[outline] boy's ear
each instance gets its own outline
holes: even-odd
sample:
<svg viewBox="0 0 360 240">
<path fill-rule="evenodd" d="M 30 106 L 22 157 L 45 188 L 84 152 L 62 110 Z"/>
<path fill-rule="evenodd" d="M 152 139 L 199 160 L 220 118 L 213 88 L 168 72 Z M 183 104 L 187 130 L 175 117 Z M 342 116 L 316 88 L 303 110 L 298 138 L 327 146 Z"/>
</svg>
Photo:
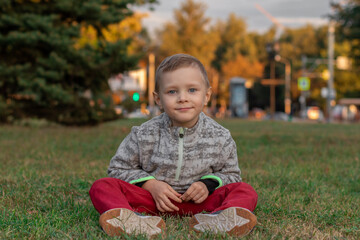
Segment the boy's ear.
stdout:
<svg viewBox="0 0 360 240">
<path fill-rule="evenodd" d="M 160 108 L 161 110 L 162 107 L 159 95 L 157 92 L 153 92 L 153 96 L 156 103 Z"/>
<path fill-rule="evenodd" d="M 203 105 L 207 105 L 207 104 L 209 101 L 211 97 L 212 92 L 212 88 L 210 87 L 209 87 L 206 92 L 205 99 L 205 104 Z"/>
</svg>

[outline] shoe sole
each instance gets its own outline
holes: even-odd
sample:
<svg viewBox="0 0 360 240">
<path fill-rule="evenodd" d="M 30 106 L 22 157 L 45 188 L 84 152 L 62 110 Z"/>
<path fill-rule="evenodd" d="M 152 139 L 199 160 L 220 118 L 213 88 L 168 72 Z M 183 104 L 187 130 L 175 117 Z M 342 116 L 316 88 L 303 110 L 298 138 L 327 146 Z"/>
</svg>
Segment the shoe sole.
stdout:
<svg viewBox="0 0 360 240">
<path fill-rule="evenodd" d="M 99 221 L 100 225 L 105 232 L 110 236 L 120 236 L 125 233 L 138 235 L 139 234 L 144 234 L 151 238 L 160 234 L 164 232 L 166 227 L 165 223 L 161 217 L 153 216 L 143 216 L 135 214 L 133 211 L 126 209 L 122 208 L 118 208 L 107 211 L 101 215 Z"/>
<path fill-rule="evenodd" d="M 197 214 L 192 217 L 189 223 L 191 229 L 198 233 L 202 232 L 221 233 L 226 233 L 232 236 L 242 237 L 250 233 L 257 223 L 257 219 L 255 215 L 248 210 L 243 208 L 232 207 L 226 209 L 222 211 L 218 214 Z"/>
</svg>

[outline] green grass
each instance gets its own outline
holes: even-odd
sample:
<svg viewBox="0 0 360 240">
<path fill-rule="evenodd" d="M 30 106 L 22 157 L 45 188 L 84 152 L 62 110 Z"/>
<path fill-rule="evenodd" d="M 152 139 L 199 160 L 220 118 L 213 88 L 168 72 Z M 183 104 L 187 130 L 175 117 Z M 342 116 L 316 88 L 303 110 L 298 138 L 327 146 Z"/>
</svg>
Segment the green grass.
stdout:
<svg viewBox="0 0 360 240">
<path fill-rule="evenodd" d="M 237 120 L 224 120 L 220 123 L 230 129 L 238 147 L 239 162 L 243 179 L 254 187 L 259 195 L 258 207 L 255 211 L 259 223 L 248 237 L 250 239 L 360 239 L 360 125 L 315 124 L 276 122 L 257 122 Z M 40 125 L 31 127 L 21 126 L 0 126 L 0 239 L 110 239 L 101 230 L 98 224 L 98 214 L 93 207 L 88 195 L 89 188 L 96 179 L 106 177 L 106 172 L 109 161 L 121 141 L 130 130 L 131 126 L 140 124 L 141 120 L 121 120 L 90 128 L 82 128 Z M 166 219 L 168 229 L 164 239 L 230 239 L 232 238 L 204 234 L 196 236 L 188 231 L 187 219 L 173 218 Z M 126 239 L 145 239 L 131 236 Z"/>
</svg>

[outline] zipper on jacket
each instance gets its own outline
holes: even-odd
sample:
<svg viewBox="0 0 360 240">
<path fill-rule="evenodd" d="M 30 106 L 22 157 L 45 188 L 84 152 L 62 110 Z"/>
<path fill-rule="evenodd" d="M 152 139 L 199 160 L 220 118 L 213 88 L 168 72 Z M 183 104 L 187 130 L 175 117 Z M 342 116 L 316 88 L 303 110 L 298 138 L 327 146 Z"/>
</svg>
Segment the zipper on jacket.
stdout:
<svg viewBox="0 0 360 240">
<path fill-rule="evenodd" d="M 178 154 L 178 159 L 176 172 L 175 179 L 176 181 L 180 179 L 179 178 L 181 170 L 183 159 L 183 153 L 184 135 L 184 128 L 180 127 L 182 128 L 179 128 L 179 137 Z"/>
</svg>

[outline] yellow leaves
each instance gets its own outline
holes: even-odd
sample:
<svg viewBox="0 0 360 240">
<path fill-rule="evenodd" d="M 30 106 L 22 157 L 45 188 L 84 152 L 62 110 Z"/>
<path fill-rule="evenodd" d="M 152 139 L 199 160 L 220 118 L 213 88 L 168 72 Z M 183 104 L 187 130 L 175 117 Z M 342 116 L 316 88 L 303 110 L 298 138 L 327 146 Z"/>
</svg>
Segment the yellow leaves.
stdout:
<svg viewBox="0 0 360 240">
<path fill-rule="evenodd" d="M 140 33 L 142 29 L 141 19 L 148 15 L 145 13 L 136 13 L 131 16 L 126 18 L 122 21 L 118 23 L 114 24 L 110 24 L 107 28 L 101 29 L 101 32 L 103 36 L 105 41 L 110 42 L 117 42 L 117 41 L 129 38 L 136 38 L 136 35 Z M 81 26 L 81 36 L 78 41 L 75 47 L 78 48 L 84 47 L 86 45 L 90 45 L 95 48 L 99 40 L 98 34 L 96 30 L 93 26 L 89 25 L 90 26 Z"/>
<path fill-rule="evenodd" d="M 85 27 L 86 26 L 81 27 L 81 32 L 80 34 L 81 36 L 77 43 L 76 42 L 75 48 L 79 49 L 80 48 L 88 44 L 89 45 L 93 46 L 91 47 L 96 47 L 98 40 L 96 31 L 94 27 L 90 25 L 91 26 Z"/>
<path fill-rule="evenodd" d="M 111 42 L 115 42 L 119 40 L 129 38 L 141 32 L 142 28 L 141 20 L 142 18 L 147 16 L 147 14 L 145 13 L 135 13 L 135 14 L 129 17 L 128 17 L 119 23 L 109 25 L 107 29 L 103 29 L 102 32 L 106 40 L 107 41 Z"/>
</svg>

